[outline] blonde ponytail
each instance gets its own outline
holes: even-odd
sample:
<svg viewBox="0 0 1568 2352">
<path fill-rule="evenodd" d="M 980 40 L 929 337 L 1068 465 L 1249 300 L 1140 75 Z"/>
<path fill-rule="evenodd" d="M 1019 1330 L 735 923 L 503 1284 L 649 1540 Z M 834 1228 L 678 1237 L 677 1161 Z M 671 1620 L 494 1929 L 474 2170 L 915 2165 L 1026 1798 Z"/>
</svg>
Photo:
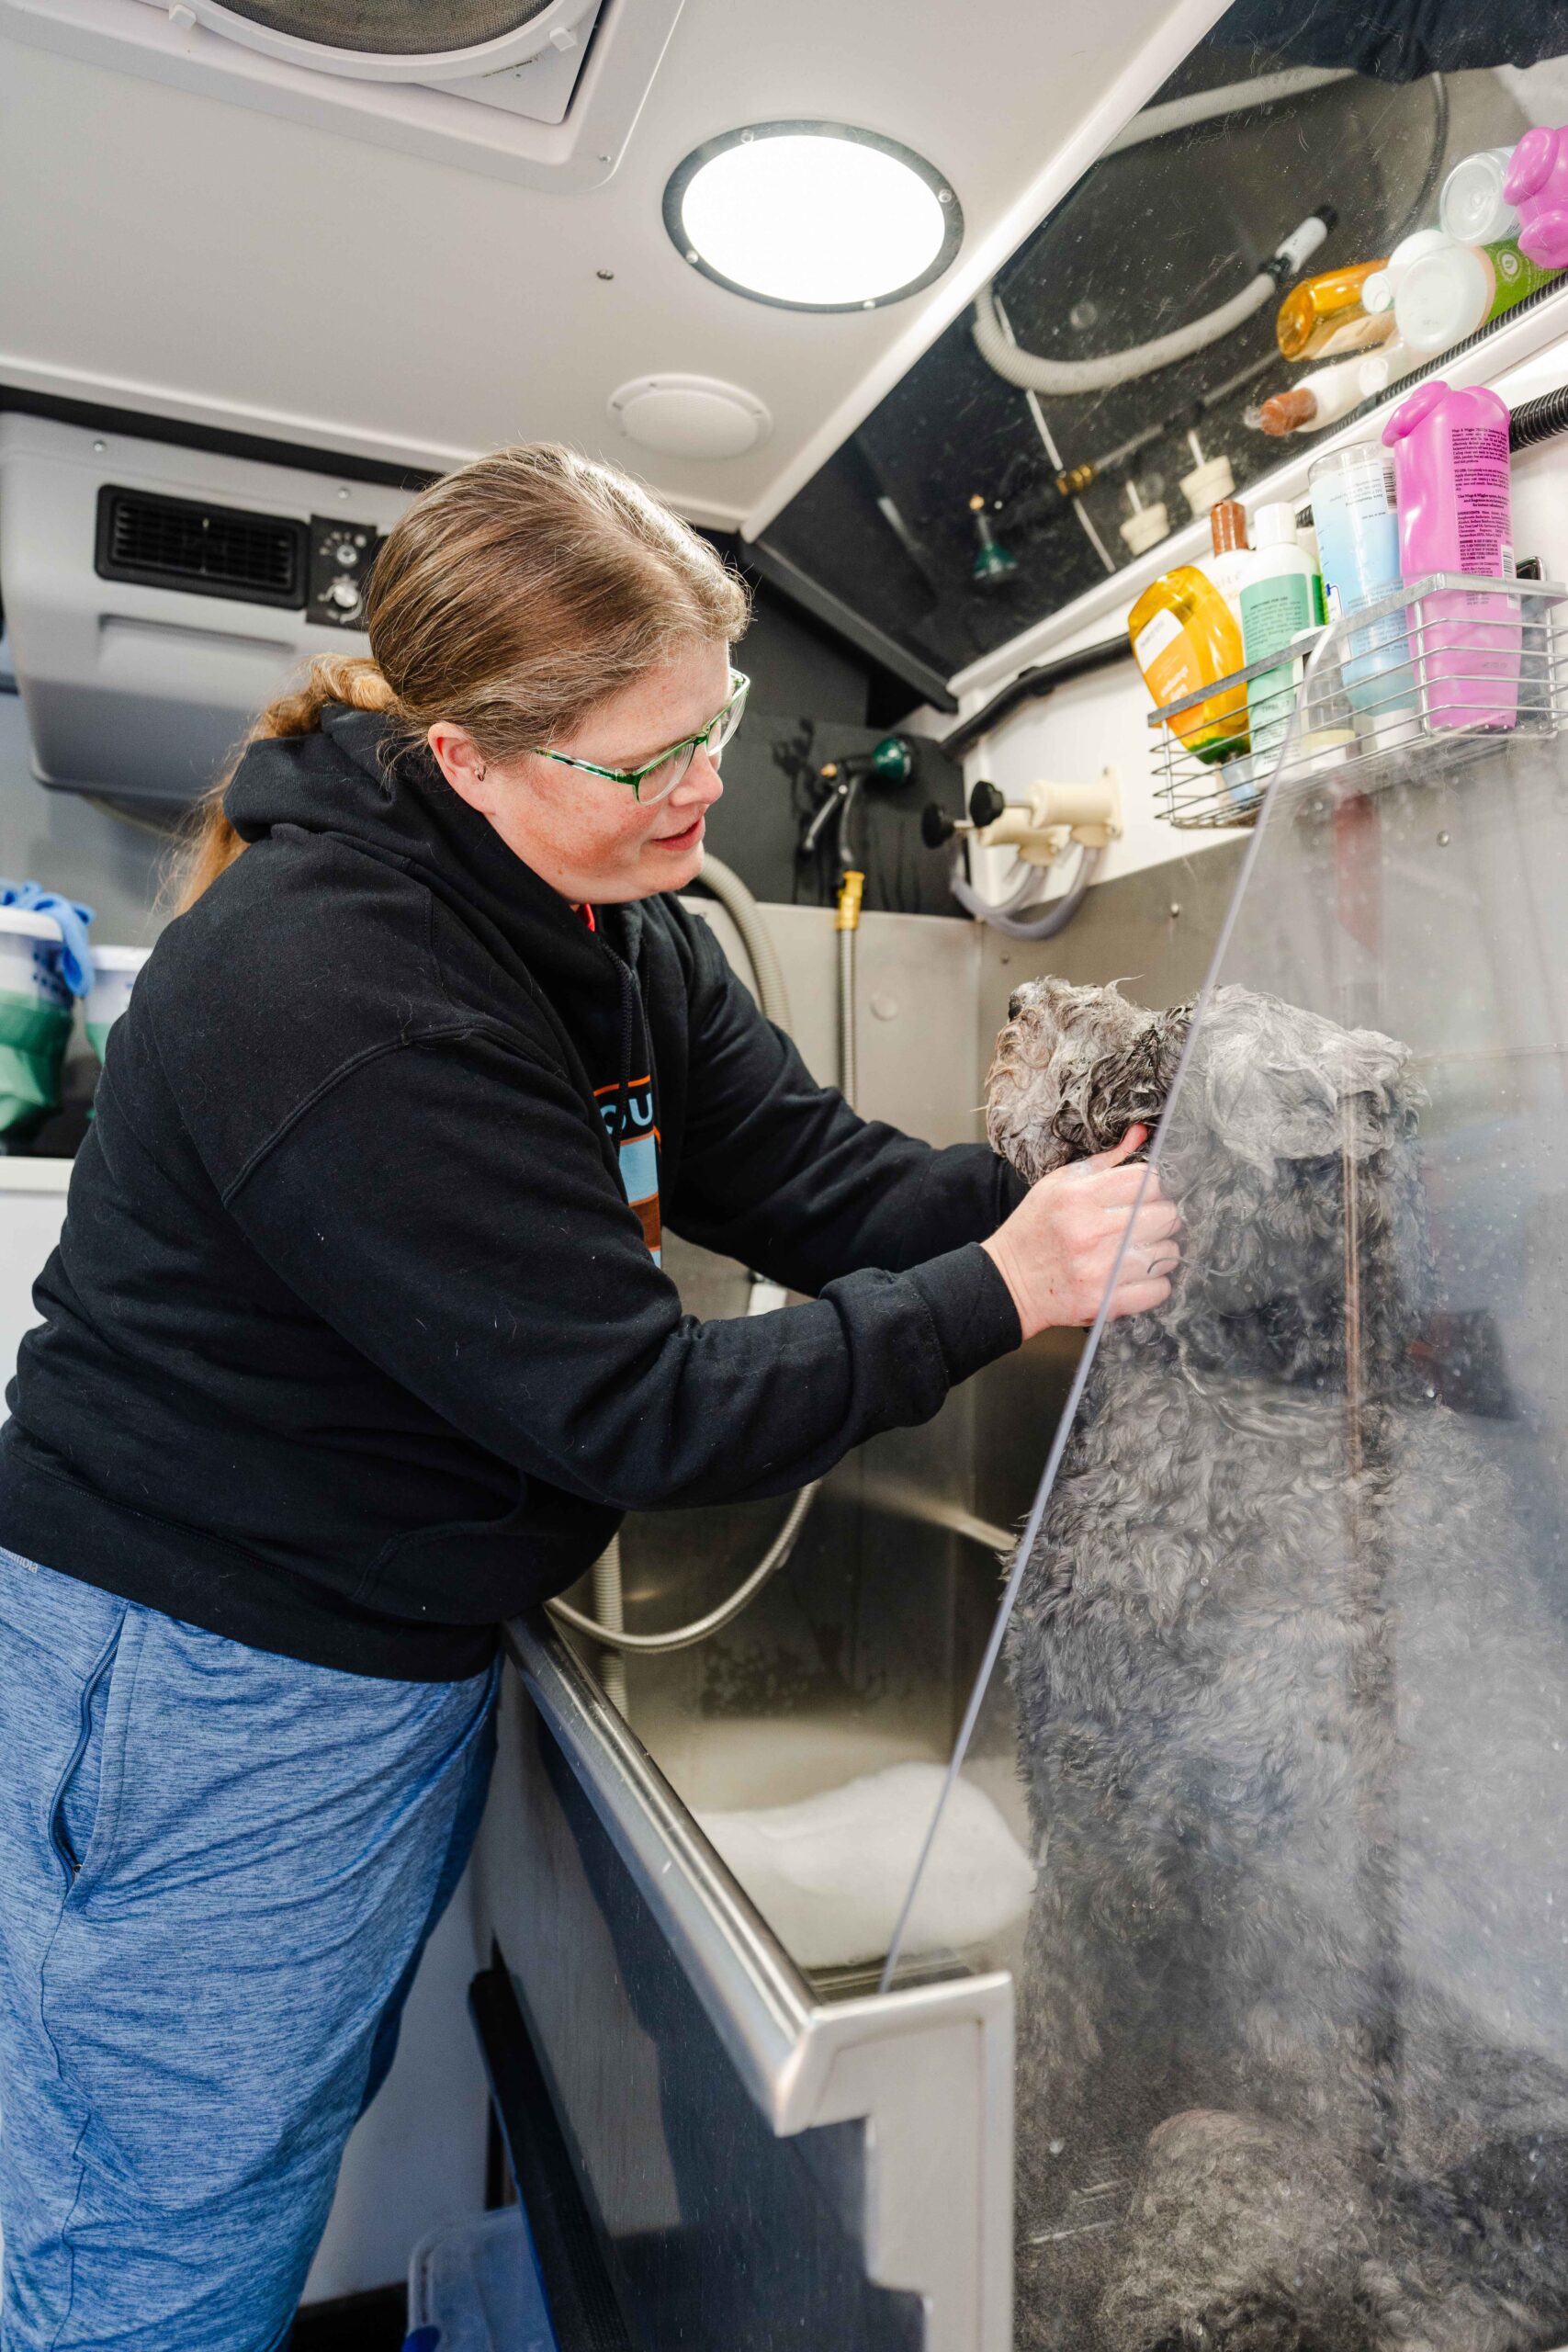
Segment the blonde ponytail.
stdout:
<svg viewBox="0 0 1568 2352">
<path fill-rule="evenodd" d="M 652 670 L 681 644 L 734 641 L 749 621 L 747 591 L 709 544 L 626 474 L 552 444 L 503 448 L 448 475 L 415 498 L 385 540 L 367 584 L 366 619 L 374 660 L 328 654 L 314 661 L 302 686 L 262 712 L 248 742 L 311 732 L 329 703 L 389 714 L 405 742 L 417 742 L 438 719 L 462 726 L 487 759 L 500 763 L 573 730 L 594 707 Z M 245 847 L 223 810 L 232 770 L 199 802 L 194 837 L 176 878 L 177 912 L 188 908 Z"/>
<path fill-rule="evenodd" d="M 321 710 L 332 703 L 367 711 L 393 711 L 398 700 L 373 659 L 331 653 L 314 658 L 300 686 L 265 707 L 251 727 L 243 748 L 255 741 L 306 734 L 320 729 Z M 192 825 L 177 860 L 173 912 L 184 913 L 240 854 L 247 844 L 228 819 L 224 803 L 238 761 L 238 756 L 196 804 Z"/>
</svg>

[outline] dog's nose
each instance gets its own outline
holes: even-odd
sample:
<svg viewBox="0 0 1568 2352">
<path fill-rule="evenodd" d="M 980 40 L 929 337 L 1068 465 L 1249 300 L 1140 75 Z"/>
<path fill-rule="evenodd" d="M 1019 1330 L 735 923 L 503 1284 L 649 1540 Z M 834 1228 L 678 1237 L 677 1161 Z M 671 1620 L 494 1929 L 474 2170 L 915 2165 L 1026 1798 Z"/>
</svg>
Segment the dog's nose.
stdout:
<svg viewBox="0 0 1568 2352">
<path fill-rule="evenodd" d="M 1009 1020 L 1016 1020 L 1020 1015 L 1023 1007 L 1022 994 L 1021 990 L 1015 990 L 1010 996 L 1007 1009 Z"/>
</svg>

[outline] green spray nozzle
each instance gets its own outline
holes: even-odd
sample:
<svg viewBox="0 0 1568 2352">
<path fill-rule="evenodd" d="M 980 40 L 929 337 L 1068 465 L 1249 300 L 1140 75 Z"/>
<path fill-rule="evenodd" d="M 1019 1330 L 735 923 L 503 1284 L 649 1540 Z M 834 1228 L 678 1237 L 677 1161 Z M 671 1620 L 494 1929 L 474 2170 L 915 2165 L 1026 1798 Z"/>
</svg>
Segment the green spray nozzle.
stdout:
<svg viewBox="0 0 1568 2352">
<path fill-rule="evenodd" d="M 1017 559 L 997 540 L 984 495 L 976 493 L 969 501 L 977 544 L 971 569 L 972 577 L 977 585 L 987 588 L 998 586 L 1011 579 L 1019 570 Z"/>
<path fill-rule="evenodd" d="M 818 771 L 822 779 L 831 782 L 866 777 L 889 785 L 907 782 L 915 770 L 911 749 L 905 740 L 895 733 L 883 739 L 870 752 L 852 753 L 825 764 Z"/>
</svg>

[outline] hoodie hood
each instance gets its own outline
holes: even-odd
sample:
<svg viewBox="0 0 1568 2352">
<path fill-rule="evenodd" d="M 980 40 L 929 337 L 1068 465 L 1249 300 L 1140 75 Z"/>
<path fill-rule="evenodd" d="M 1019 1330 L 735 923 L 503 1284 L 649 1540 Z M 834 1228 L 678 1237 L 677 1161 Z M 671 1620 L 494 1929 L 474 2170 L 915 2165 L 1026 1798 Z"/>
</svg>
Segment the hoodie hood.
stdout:
<svg viewBox="0 0 1568 2352">
<path fill-rule="evenodd" d="M 255 741 L 245 750 L 223 803 L 230 821 L 247 843 L 288 834 L 336 838 L 371 857 L 412 871 L 519 978 L 531 975 L 620 1015 L 625 997 L 624 969 L 637 964 L 643 920 L 636 904 L 596 909 L 598 930 L 591 933 L 574 908 L 510 849 L 485 819 L 450 788 L 423 744 L 401 745 L 385 715 L 326 705 L 318 731 Z"/>
</svg>

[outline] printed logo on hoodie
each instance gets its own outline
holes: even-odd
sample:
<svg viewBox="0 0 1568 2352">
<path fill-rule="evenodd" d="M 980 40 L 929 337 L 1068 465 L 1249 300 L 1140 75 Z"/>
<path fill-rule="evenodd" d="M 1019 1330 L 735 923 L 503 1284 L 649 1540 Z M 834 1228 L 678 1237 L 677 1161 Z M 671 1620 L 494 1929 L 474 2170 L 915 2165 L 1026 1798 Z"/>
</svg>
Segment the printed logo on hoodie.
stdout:
<svg viewBox="0 0 1568 2352">
<path fill-rule="evenodd" d="M 649 1250 L 656 1262 L 661 1263 L 661 1228 L 659 1179 L 659 1132 L 656 1125 L 651 1076 L 646 1076 L 630 1081 L 626 1097 L 626 1113 L 619 1151 L 620 1177 L 627 1202 L 638 1216 Z M 607 1135 L 615 1140 L 620 1088 L 615 1082 L 594 1090 Z"/>
</svg>

